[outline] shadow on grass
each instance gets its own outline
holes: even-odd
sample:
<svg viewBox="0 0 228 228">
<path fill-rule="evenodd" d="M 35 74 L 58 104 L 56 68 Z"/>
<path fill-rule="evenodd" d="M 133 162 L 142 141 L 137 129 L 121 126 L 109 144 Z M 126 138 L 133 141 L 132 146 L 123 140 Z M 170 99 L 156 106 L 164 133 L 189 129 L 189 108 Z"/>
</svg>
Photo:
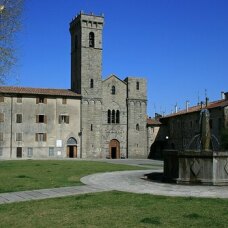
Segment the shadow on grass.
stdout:
<svg viewBox="0 0 228 228">
<path fill-rule="evenodd" d="M 146 217 L 147 218 L 143 218 L 143 219 L 139 221 L 142 223 L 148 224 L 159 225 L 161 224 L 160 219 L 159 217 L 154 217 L 150 218 Z"/>
</svg>

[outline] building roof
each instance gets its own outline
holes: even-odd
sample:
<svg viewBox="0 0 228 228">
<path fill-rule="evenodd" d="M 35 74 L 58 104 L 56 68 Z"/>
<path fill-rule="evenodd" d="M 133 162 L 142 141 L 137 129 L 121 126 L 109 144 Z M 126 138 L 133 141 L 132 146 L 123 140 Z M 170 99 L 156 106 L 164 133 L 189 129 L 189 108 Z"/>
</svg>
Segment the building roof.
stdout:
<svg viewBox="0 0 228 228">
<path fill-rule="evenodd" d="M 222 108 L 228 106 L 228 99 L 223 99 L 221 100 L 216 101 L 212 102 L 209 102 L 207 106 L 204 103 L 201 107 L 201 104 L 196 106 L 190 107 L 188 108 L 188 112 L 186 109 L 178 111 L 177 113 L 173 113 L 160 118 L 163 119 L 173 117 L 181 115 L 185 115 L 185 114 L 197 112 L 203 109 L 207 109 L 209 110 L 215 108 Z"/>
<path fill-rule="evenodd" d="M 0 86 L 0 94 L 12 94 L 37 95 L 57 96 L 74 97 L 80 97 L 80 94 L 78 94 L 70 90 L 64 89 L 58 89 L 40 88 L 22 87 L 1 86 Z"/>
<path fill-rule="evenodd" d="M 147 125 L 161 125 L 162 124 L 159 120 L 152 118 L 147 118 Z"/>
</svg>

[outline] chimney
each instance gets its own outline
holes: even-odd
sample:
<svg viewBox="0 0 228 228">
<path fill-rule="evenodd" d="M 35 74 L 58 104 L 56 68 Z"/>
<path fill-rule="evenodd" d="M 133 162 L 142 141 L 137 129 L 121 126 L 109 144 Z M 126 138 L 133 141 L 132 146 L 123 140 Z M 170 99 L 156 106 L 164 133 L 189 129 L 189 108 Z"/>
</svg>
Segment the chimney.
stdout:
<svg viewBox="0 0 228 228">
<path fill-rule="evenodd" d="M 202 100 L 200 104 L 202 110 L 203 107 L 203 103 Z"/>
<path fill-rule="evenodd" d="M 228 100 L 228 92 L 226 92 L 225 95 L 225 99 Z"/>
<path fill-rule="evenodd" d="M 209 98 L 207 96 L 206 98 L 206 108 L 208 106 L 209 102 Z"/>
<path fill-rule="evenodd" d="M 190 111 L 189 110 L 189 101 L 186 101 L 186 112 Z"/>
<path fill-rule="evenodd" d="M 224 100 L 225 98 L 225 94 L 222 90 L 221 95 L 221 99 Z"/>
<path fill-rule="evenodd" d="M 178 108 L 176 103 L 175 108 L 175 113 L 177 113 L 178 112 Z"/>
</svg>

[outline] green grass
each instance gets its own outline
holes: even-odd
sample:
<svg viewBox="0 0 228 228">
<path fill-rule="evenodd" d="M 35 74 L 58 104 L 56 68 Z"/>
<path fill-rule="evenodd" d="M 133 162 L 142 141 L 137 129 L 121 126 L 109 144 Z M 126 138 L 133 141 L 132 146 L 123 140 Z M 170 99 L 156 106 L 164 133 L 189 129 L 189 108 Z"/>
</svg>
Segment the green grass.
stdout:
<svg viewBox="0 0 228 228">
<path fill-rule="evenodd" d="M 28 160 L 24 161 L 0 161 L 0 193 L 34 189 L 51 188 L 57 187 L 70 186 L 81 185 L 80 180 L 81 177 L 94 173 L 103 172 L 116 171 L 129 170 L 133 170 L 140 169 L 140 167 L 136 167 L 116 164 L 109 164 L 104 162 L 82 161 L 39 161 Z"/>
<path fill-rule="evenodd" d="M 0 227 L 64 227 L 100 227 L 104 228 L 117 227 L 187 227 L 227 227 L 228 215 L 228 200 L 220 199 L 187 198 L 175 197 L 171 197 L 155 196 L 146 194 L 142 195 L 138 194 L 126 193 L 113 191 L 109 192 L 81 195 L 77 196 L 28 202 L 0 205 Z"/>
</svg>

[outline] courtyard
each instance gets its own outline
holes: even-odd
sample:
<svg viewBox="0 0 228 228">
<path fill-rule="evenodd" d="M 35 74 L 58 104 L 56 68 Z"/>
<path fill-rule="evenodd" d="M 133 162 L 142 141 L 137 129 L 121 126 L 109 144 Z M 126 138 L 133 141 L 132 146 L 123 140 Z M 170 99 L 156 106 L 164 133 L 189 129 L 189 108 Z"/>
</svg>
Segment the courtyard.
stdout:
<svg viewBox="0 0 228 228">
<path fill-rule="evenodd" d="M 115 227 L 154 227 L 152 226 L 171 227 L 226 227 L 226 222 L 228 218 L 227 202 L 227 187 L 191 186 L 177 186 L 173 184 L 165 184 L 157 182 L 150 182 L 142 178 L 145 173 L 162 170 L 162 162 L 151 160 L 124 160 L 81 161 L 73 160 L 27 161 L 2 161 L 0 174 L 1 184 L 0 227 L 7 227 Z M 14 181 L 10 184 L 12 188 L 6 187 L 8 184 L 7 176 L 11 177 Z M 38 190 L 36 182 L 38 182 L 42 189 Z M 10 202 L 3 202 L 4 197 L 9 199 Z M 30 195 L 30 199 L 26 199 L 26 194 Z M 29 179 L 30 185 L 25 184 Z M 56 195 L 52 196 L 52 190 Z M 36 168 L 41 171 L 37 172 Z M 46 197 L 42 196 L 44 193 Z"/>
</svg>

